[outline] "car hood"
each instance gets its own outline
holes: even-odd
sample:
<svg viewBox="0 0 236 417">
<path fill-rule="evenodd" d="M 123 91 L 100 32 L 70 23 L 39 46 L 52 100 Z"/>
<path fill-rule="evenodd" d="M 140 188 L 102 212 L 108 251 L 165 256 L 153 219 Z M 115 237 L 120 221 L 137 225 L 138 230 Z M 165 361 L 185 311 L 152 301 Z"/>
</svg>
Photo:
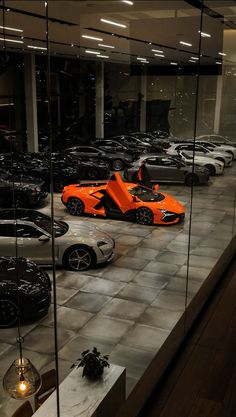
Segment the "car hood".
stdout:
<svg viewBox="0 0 236 417">
<path fill-rule="evenodd" d="M 153 209 L 157 211 L 161 209 L 162 210 L 172 211 L 178 214 L 185 212 L 185 210 L 181 203 L 180 203 L 172 197 L 165 193 L 161 192 L 159 193 L 165 197 L 162 201 L 159 202 L 147 203 L 153 206 Z"/>
<path fill-rule="evenodd" d="M 216 163 L 221 165 L 224 166 L 224 163 L 218 160 L 216 162 L 213 158 L 202 156 L 198 156 L 196 154 L 194 159 L 196 164 L 197 163 L 214 164 Z M 184 159 L 185 162 L 188 163 L 192 164 L 193 163 L 193 159 Z"/>
<path fill-rule="evenodd" d="M 93 224 L 89 222 L 80 220 L 75 220 L 77 221 L 71 221 L 65 222 L 68 224 L 69 228 L 65 235 L 64 236 L 72 238 L 85 238 L 100 239 L 105 240 L 110 242 L 112 240 L 110 236 L 106 233 Z"/>
<path fill-rule="evenodd" d="M 14 178 L 14 185 L 23 185 L 35 187 L 37 186 L 41 186 L 45 183 L 39 179 L 29 176 L 25 176 L 19 175 L 21 176 L 17 176 L 17 178 Z"/>
</svg>

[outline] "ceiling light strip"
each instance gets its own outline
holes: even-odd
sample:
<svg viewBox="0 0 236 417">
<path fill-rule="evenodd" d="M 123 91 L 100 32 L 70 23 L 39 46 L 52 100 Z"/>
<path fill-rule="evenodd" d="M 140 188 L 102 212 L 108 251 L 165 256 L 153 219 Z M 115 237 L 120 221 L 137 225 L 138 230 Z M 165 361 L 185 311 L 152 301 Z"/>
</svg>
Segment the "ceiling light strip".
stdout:
<svg viewBox="0 0 236 417">
<path fill-rule="evenodd" d="M 1 36 L 0 41 L 4 41 L 8 42 L 17 43 L 23 44 L 24 42 L 21 40 L 22 41 L 18 40 L 14 40 L 6 38 L 2 38 Z"/>
<path fill-rule="evenodd" d="M 9 30 L 10 31 L 21 32 L 22 34 L 23 30 L 15 28 L 4 26 L 0 25 L 0 29 Z"/>
<path fill-rule="evenodd" d="M 112 21 L 107 19 L 101 18 L 100 21 L 104 23 L 106 23 L 112 25 L 119 26 L 117 27 L 127 28 L 127 26 L 123 24 Z"/>
<path fill-rule="evenodd" d="M 97 45 L 105 48 L 110 48 L 114 49 L 115 47 L 110 45 L 100 44 Z"/>
<path fill-rule="evenodd" d="M 27 48 L 37 50 L 47 50 L 47 48 L 46 47 L 42 47 L 31 45 L 27 45 Z"/>
<path fill-rule="evenodd" d="M 91 39 L 89 40 L 103 41 L 103 39 L 101 38 L 96 37 L 88 35 L 82 35 L 82 38 Z"/>
<path fill-rule="evenodd" d="M 192 44 L 184 41 L 180 41 L 179 43 L 185 46 L 192 47 Z"/>
</svg>

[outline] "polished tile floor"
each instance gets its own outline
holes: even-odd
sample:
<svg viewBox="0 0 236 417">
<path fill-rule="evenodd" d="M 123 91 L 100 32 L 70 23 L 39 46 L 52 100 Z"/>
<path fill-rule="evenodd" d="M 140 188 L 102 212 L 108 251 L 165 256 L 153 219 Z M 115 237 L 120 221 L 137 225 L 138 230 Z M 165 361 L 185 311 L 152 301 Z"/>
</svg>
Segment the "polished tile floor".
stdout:
<svg viewBox="0 0 236 417">
<path fill-rule="evenodd" d="M 91 218 L 84 218 L 84 222 L 91 221 L 115 238 L 116 244 L 114 260 L 111 264 L 82 273 L 71 272 L 58 268 L 56 272 L 57 288 L 58 341 L 61 380 L 70 372 L 70 366 L 86 348 L 96 346 L 103 352 L 110 355 L 110 361 L 126 367 L 127 371 L 127 394 L 129 393 L 184 311 L 186 296 L 188 304 L 202 284 L 233 235 L 233 224 L 236 170 L 236 161 L 232 168 L 227 169 L 224 176 L 212 178 L 209 185 L 194 188 L 190 249 L 188 291 L 186 295 L 186 281 L 188 257 L 191 189 L 185 186 L 161 185 L 160 189 L 177 198 L 186 208 L 186 219 L 184 224 L 168 227 L 142 226 L 129 222 Z M 37 323 L 22 327 L 22 332 L 25 337 L 24 346 L 24 355 L 30 358 L 37 367 L 42 372 L 54 365 L 54 346 L 53 329 L 54 321 L 51 307 L 47 317 Z M 15 342 L 16 329 L 0 330 L 0 379 L 17 354 Z M 13 411 L 19 406 L 18 402 L 8 399 L 1 386 L 0 391 L 0 417 L 10 417 Z M 60 201 L 60 195 L 55 195 L 55 216 L 61 219 L 76 221 L 75 217 L 70 216 Z M 41 211 L 50 213 L 50 201 Z"/>
</svg>

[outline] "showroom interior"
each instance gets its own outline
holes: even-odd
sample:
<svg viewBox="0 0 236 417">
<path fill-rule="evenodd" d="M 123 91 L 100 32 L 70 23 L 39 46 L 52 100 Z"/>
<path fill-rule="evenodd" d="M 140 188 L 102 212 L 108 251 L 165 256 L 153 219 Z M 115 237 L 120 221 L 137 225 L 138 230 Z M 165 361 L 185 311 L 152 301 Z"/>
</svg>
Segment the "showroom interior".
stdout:
<svg viewBox="0 0 236 417">
<path fill-rule="evenodd" d="M 13 413 L 28 401 L 29 415 L 55 417 L 96 416 L 137 416 L 192 326 L 236 251 L 236 136 L 236 2 L 232 0 L 36 0 L 0 0 L 0 242 L 0 417 L 27 416 Z M 83 353 L 96 347 L 110 364 L 96 381 L 82 377 L 82 368 L 70 368 Z M 44 389 L 43 377 L 53 371 L 51 395 L 41 403 L 36 395 Z"/>
</svg>

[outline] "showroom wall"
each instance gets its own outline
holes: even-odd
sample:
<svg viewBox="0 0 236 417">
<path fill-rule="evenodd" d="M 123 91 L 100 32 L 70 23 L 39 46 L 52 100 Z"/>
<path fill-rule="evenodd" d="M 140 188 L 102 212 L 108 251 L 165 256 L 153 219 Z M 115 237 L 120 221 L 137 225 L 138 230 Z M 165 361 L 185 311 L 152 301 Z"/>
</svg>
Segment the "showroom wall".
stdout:
<svg viewBox="0 0 236 417">
<path fill-rule="evenodd" d="M 200 8 L 187 1 L 134 1 L 133 6 L 121 1 L 41 1 L 35 2 L 6 0 L 0 3 L 1 39 L 0 65 L 0 263 L 12 255 L 16 256 L 16 266 L 11 278 L 15 285 L 17 297 L 8 300 L 7 308 L 0 295 L 0 380 L 15 358 L 22 354 L 31 359 L 41 374 L 51 369 L 56 369 L 55 386 L 59 385 L 71 372 L 71 365 L 85 349 L 96 347 L 104 354 L 108 354 L 111 363 L 126 368 L 126 402 L 118 416 L 135 416 L 186 336 L 191 326 L 235 253 L 236 151 L 234 134 L 236 93 L 236 73 L 235 44 L 225 16 L 224 2 L 203 1 Z M 19 404 L 0 387 L 1 417 L 10 417 Z M 22 295 L 19 257 L 26 258 L 27 276 L 32 292 Z M 58 388 L 53 409 L 58 416 L 62 408 Z M 37 277 L 43 280 L 32 285 L 32 262 L 36 262 Z M 210 141 L 199 150 L 200 134 Z M 97 132 L 104 132 L 105 141 L 95 141 Z M 210 134 L 230 135 L 231 143 L 224 136 L 213 140 Z M 102 21 L 104 17 L 115 21 L 116 25 Z"/>
</svg>

